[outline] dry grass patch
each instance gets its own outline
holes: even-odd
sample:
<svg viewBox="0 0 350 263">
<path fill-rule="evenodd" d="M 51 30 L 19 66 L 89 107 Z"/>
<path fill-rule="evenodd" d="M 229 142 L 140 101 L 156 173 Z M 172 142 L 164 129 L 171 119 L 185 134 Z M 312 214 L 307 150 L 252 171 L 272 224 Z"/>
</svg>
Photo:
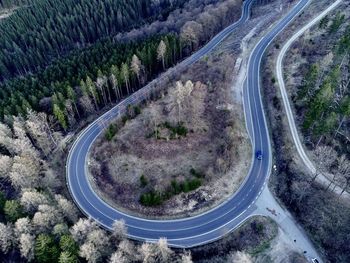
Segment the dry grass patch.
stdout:
<svg viewBox="0 0 350 263">
<path fill-rule="evenodd" d="M 223 72 L 222 66 L 218 63 L 202 61 L 183 77 L 196 76 L 193 81 L 184 80 L 171 83 L 158 100 L 148 103 L 140 108 L 130 108 L 128 121 L 125 117 L 113 123 L 94 145 L 91 155 L 90 168 L 92 175 L 92 182 L 98 193 L 111 204 L 135 214 L 153 217 L 161 217 L 165 216 L 176 217 L 199 212 L 209 208 L 225 199 L 237 189 L 248 171 L 250 157 L 249 142 L 242 117 L 242 104 L 233 101 L 228 79 Z M 213 72 L 209 78 L 205 71 L 209 69 L 209 62 Z"/>
</svg>

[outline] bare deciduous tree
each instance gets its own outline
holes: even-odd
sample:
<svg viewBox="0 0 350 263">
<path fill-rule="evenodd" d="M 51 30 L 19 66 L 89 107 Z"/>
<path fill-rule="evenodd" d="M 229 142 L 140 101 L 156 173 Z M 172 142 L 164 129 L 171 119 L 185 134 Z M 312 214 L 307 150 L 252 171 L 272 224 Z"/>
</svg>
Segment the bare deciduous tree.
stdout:
<svg viewBox="0 0 350 263">
<path fill-rule="evenodd" d="M 19 242 L 19 246 L 20 252 L 22 257 L 27 259 L 29 262 L 33 260 L 34 258 L 35 237 L 33 235 L 26 233 L 24 233 L 20 235 Z"/>
<path fill-rule="evenodd" d="M 90 219 L 80 218 L 77 223 L 74 224 L 70 231 L 74 239 L 78 244 L 82 244 L 85 240 L 86 239 L 89 232 L 94 230 L 98 229 L 96 222 Z"/>
<path fill-rule="evenodd" d="M 63 220 L 62 215 L 57 211 L 56 207 L 47 205 L 39 205 L 38 210 L 34 215 L 32 221 L 35 228 L 38 232 L 44 232 L 50 229 L 55 225 Z"/>
<path fill-rule="evenodd" d="M 100 260 L 102 256 L 97 247 L 93 243 L 89 242 L 85 243 L 80 247 L 79 255 L 84 258 L 85 258 L 87 262 L 91 263 L 95 263 L 99 261 Z"/>
<path fill-rule="evenodd" d="M 189 252 L 185 252 L 181 257 L 181 262 L 184 263 L 193 263 L 191 253 Z"/>
<path fill-rule="evenodd" d="M 26 127 L 31 136 L 35 141 L 36 142 L 36 146 L 46 155 L 50 153 L 54 148 L 54 147 L 58 145 L 53 135 L 53 133 L 48 123 L 47 119 L 47 115 L 44 113 L 37 113 L 32 110 L 29 109 L 27 112 L 27 118 L 25 122 Z"/>
<path fill-rule="evenodd" d="M 29 218 L 27 217 L 23 218 L 19 218 L 15 223 L 15 229 L 14 227 L 15 234 L 18 238 L 23 234 L 30 234 L 32 232 L 33 228 Z"/>
<path fill-rule="evenodd" d="M 62 212 L 65 218 L 72 223 L 76 222 L 76 221 L 78 218 L 78 212 L 74 205 L 68 200 L 62 196 L 60 195 L 55 195 L 55 198 L 58 204 L 58 207 Z"/>
<path fill-rule="evenodd" d="M 143 243 L 139 249 L 139 252 L 142 258 L 142 261 L 145 263 L 153 263 L 155 260 L 154 255 L 155 257 L 154 249 L 154 245 L 153 245 L 149 243 Z"/>
<path fill-rule="evenodd" d="M 122 219 L 120 220 L 116 220 L 113 224 L 113 236 L 116 240 L 120 241 L 124 239 L 126 237 L 127 233 L 127 229 L 125 225 L 125 221 Z"/>
<path fill-rule="evenodd" d="M 0 246 L 1 250 L 3 253 L 7 253 L 10 249 L 12 246 L 14 242 L 14 238 L 13 231 L 11 227 L 11 226 L 0 223 Z"/>
<path fill-rule="evenodd" d="M 345 154 L 344 156 L 343 154 L 339 160 L 337 172 L 339 177 L 342 178 L 344 182 L 343 187 L 341 194 L 341 195 L 346 191 L 350 184 L 350 161 L 346 158 Z"/>
<path fill-rule="evenodd" d="M 39 181 L 40 164 L 38 163 L 38 159 L 36 159 L 28 155 L 23 155 L 25 156 L 15 156 L 11 171 L 9 176 L 13 185 L 18 188 L 32 188 L 37 187 L 41 184 L 39 184 L 40 179 Z"/>
<path fill-rule="evenodd" d="M 93 263 L 99 261 L 103 256 L 107 256 L 111 251 L 110 250 L 110 242 L 109 237 L 105 231 L 101 229 L 98 228 L 92 231 L 89 231 L 86 242 L 80 247 L 80 253 L 79 251 L 80 256 L 84 257 L 87 261 Z"/>
<path fill-rule="evenodd" d="M 180 36 L 181 40 L 185 45 L 189 47 L 191 51 L 195 50 L 198 46 L 200 42 L 200 37 L 203 33 L 203 29 L 202 25 L 195 21 L 189 21 L 184 24 L 184 25 L 181 30 Z"/>
<path fill-rule="evenodd" d="M 25 189 L 22 193 L 21 200 L 20 198 L 21 205 L 25 208 L 27 212 L 32 213 L 33 213 L 38 209 L 39 205 L 48 204 L 49 204 L 49 202 L 48 198 L 44 194 L 40 193 L 35 189 Z"/>
<path fill-rule="evenodd" d="M 73 103 L 72 101 L 68 99 L 65 103 L 66 113 L 68 121 L 70 127 L 73 127 L 76 123 L 77 122 L 75 116 L 74 108 L 73 107 Z"/>
<path fill-rule="evenodd" d="M 110 256 L 109 263 L 126 263 L 130 262 L 123 254 L 122 252 L 118 251 L 114 253 Z"/>
<path fill-rule="evenodd" d="M 237 251 L 229 256 L 228 262 L 233 263 L 252 263 L 253 261 L 249 254 L 248 254 L 244 252 Z"/>
<path fill-rule="evenodd" d="M 132 262 L 136 261 L 137 255 L 135 255 L 135 249 L 134 245 L 128 240 L 126 239 L 122 241 L 121 241 L 118 246 L 118 251 L 122 253 L 122 254 L 128 261 Z"/>
<path fill-rule="evenodd" d="M 162 62 L 163 69 L 165 69 L 165 56 L 167 51 L 167 47 L 164 41 L 162 40 L 161 40 L 158 46 L 157 51 L 157 59 Z"/>
<path fill-rule="evenodd" d="M 85 114 L 88 114 L 86 115 L 93 113 L 95 110 L 90 98 L 88 95 L 83 95 L 79 100 L 79 104 L 82 108 Z"/>
<path fill-rule="evenodd" d="M 126 63 L 122 63 L 121 68 L 121 73 L 124 79 L 125 84 L 127 89 L 127 94 L 130 94 L 130 89 L 129 91 L 130 83 L 129 85 L 130 79 L 130 74 L 128 65 Z"/>
<path fill-rule="evenodd" d="M 4 155 L 0 155 L 0 179 L 5 179 L 5 180 L 9 178 L 9 174 L 12 168 L 13 160 L 11 157 Z"/>
<path fill-rule="evenodd" d="M 96 111 L 97 109 L 98 111 L 98 95 L 96 89 L 96 87 L 94 83 L 91 79 L 90 77 L 87 77 L 86 81 L 86 85 L 88 92 L 93 99 Z"/>
<path fill-rule="evenodd" d="M 314 181 L 320 173 L 330 173 L 330 168 L 334 165 L 336 160 L 338 156 L 336 152 L 332 147 L 326 146 L 318 146 L 315 151 L 315 154 L 317 158 L 316 171 L 316 173 L 313 179 Z"/>
<path fill-rule="evenodd" d="M 141 76 L 142 65 L 140 59 L 134 54 L 132 58 L 131 65 L 131 69 L 132 71 L 137 77 L 139 84 L 141 84 L 140 76 Z"/>
<path fill-rule="evenodd" d="M 168 261 L 170 257 L 173 252 L 170 248 L 169 249 L 168 243 L 166 238 L 160 238 L 158 242 L 157 243 L 156 250 L 157 248 L 156 254 L 157 252 L 157 257 L 158 261 L 162 262 L 166 262 Z"/>
</svg>

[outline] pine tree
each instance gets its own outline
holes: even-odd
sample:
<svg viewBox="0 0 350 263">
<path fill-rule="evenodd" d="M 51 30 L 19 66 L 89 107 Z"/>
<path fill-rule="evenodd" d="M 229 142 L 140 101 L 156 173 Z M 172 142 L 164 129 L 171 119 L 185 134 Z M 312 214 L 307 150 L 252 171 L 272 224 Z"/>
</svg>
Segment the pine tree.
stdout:
<svg viewBox="0 0 350 263">
<path fill-rule="evenodd" d="M 57 104 L 54 104 L 53 109 L 53 113 L 56 118 L 60 124 L 62 128 L 66 131 L 68 127 L 65 115 L 64 113 Z"/>
</svg>

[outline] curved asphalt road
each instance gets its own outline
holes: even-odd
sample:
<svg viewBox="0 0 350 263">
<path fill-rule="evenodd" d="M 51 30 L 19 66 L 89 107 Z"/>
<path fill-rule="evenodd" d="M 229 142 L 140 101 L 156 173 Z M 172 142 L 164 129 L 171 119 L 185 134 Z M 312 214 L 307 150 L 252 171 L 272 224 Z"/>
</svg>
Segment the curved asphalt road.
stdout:
<svg viewBox="0 0 350 263">
<path fill-rule="evenodd" d="M 166 237 L 170 245 L 176 247 L 191 247 L 211 242 L 218 239 L 241 224 L 249 215 L 249 210 L 260 194 L 270 174 L 271 162 L 271 153 L 269 136 L 260 95 L 259 76 L 260 65 L 264 52 L 269 44 L 274 38 L 307 5 L 310 0 L 300 0 L 298 4 L 291 10 L 289 14 L 280 21 L 272 29 L 257 45 L 254 49 L 249 60 L 247 80 L 244 89 L 244 108 L 246 116 L 248 130 L 255 150 L 262 150 L 264 157 L 260 162 L 253 155 L 253 162 L 248 176 L 244 183 L 236 194 L 219 206 L 207 212 L 197 216 L 183 219 L 169 220 L 151 220 L 130 216 L 111 207 L 95 194 L 88 181 L 87 172 L 87 162 L 89 149 L 101 132 L 103 132 L 104 124 L 124 112 L 127 105 L 134 104 L 142 100 L 149 94 L 152 82 L 126 99 L 87 127 L 79 136 L 75 142 L 69 154 L 67 164 L 67 180 L 69 189 L 76 203 L 85 214 L 95 220 L 103 227 L 110 229 L 115 220 L 124 219 L 128 228 L 128 234 L 130 238 L 145 241 L 155 241 L 162 237 Z M 245 0 L 243 8 L 242 17 L 238 22 L 225 29 L 211 40 L 207 45 L 189 58 L 182 62 L 181 66 L 187 66 L 197 61 L 213 49 L 238 26 L 246 22 L 249 18 L 250 7 L 254 0 Z"/>
</svg>

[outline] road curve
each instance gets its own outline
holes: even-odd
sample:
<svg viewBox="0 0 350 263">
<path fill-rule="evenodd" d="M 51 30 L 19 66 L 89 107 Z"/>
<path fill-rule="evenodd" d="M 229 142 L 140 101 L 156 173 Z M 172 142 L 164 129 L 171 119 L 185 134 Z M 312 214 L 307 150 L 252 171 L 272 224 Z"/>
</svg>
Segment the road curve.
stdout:
<svg viewBox="0 0 350 263">
<path fill-rule="evenodd" d="M 317 23 L 330 12 L 336 8 L 343 0 L 337 0 L 331 5 L 321 13 L 315 17 L 293 35 L 285 44 L 282 48 L 278 56 L 276 66 L 276 70 L 277 78 L 281 93 L 284 105 L 286 112 L 289 125 L 293 140 L 299 154 L 305 165 L 310 171 L 312 174 L 316 174 L 316 169 L 314 165 L 307 155 L 304 150 L 303 145 L 299 137 L 297 128 L 294 120 L 294 116 L 289 100 L 284 81 L 283 72 L 283 60 L 287 51 L 288 51 L 292 44 L 309 29 Z M 325 179 L 328 184 L 330 180 Z"/>
<path fill-rule="evenodd" d="M 192 247 L 211 242 L 218 239 L 241 224 L 250 214 L 250 209 L 260 194 L 269 176 L 271 167 L 271 152 L 269 135 L 263 109 L 260 93 L 259 73 L 261 60 L 266 49 L 271 42 L 304 8 L 311 0 L 300 0 L 287 15 L 274 26 L 261 40 L 254 49 L 249 60 L 247 79 L 244 88 L 244 107 L 247 123 L 247 127 L 251 137 L 254 150 L 262 150 L 263 158 L 260 162 L 253 155 L 251 169 L 245 181 L 237 193 L 220 205 L 213 209 L 200 215 L 188 218 L 171 220 L 151 220 L 128 215 L 110 206 L 95 194 L 88 180 L 87 164 L 89 149 L 104 128 L 104 123 L 108 122 L 125 111 L 127 105 L 138 103 L 149 94 L 152 82 L 132 95 L 103 115 L 81 132 L 70 150 L 66 166 L 68 187 L 74 200 L 80 209 L 88 216 L 96 221 L 106 229 L 110 229 L 115 220 L 124 219 L 128 230 L 128 236 L 134 239 L 153 242 L 164 236 L 172 247 Z M 187 66 L 197 61 L 202 57 L 207 54 L 236 28 L 248 21 L 251 4 L 255 0 L 246 0 L 243 7 L 241 20 L 225 29 L 216 36 L 205 46 L 195 54 L 183 61 L 180 65 Z"/>
</svg>

